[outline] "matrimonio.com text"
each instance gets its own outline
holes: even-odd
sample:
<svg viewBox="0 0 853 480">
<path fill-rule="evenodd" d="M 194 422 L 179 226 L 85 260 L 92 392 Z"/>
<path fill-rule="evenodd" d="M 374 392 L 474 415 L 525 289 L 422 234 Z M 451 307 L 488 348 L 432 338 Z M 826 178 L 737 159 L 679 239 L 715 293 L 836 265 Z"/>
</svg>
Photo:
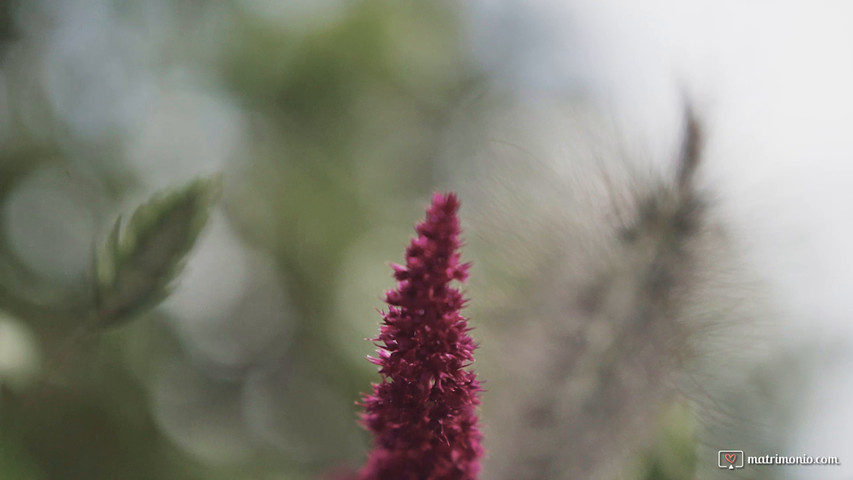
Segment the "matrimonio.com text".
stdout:
<svg viewBox="0 0 853 480">
<path fill-rule="evenodd" d="M 817 456 L 807 455 L 791 456 L 775 454 L 759 455 L 744 455 L 743 450 L 720 450 L 718 453 L 718 467 L 731 470 L 743 468 L 746 465 L 796 465 L 800 466 L 807 465 L 832 466 L 837 466 L 842 465 L 838 456 Z"/>
</svg>

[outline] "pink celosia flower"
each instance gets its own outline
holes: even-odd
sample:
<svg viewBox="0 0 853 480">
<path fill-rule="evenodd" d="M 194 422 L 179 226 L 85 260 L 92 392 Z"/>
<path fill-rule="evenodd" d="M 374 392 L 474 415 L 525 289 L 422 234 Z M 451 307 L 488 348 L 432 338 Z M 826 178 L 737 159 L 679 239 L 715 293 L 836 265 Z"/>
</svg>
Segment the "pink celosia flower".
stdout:
<svg viewBox="0 0 853 480">
<path fill-rule="evenodd" d="M 472 480 L 477 477 L 482 449 L 475 411 L 481 389 L 474 373 L 465 369 L 473 360 L 474 342 L 468 334 L 467 320 L 459 313 L 466 301 L 459 290 L 450 286 L 452 280 L 465 281 L 469 265 L 460 263 L 459 221 L 456 214 L 460 203 L 453 193 L 445 195 L 434 194 L 424 222 L 416 226 L 417 235 L 406 251 L 406 266 L 393 265 L 394 275 L 398 282 L 397 288 L 386 293 L 386 301 L 389 305 L 379 336 L 374 339 L 378 347 L 378 357 L 369 360 L 380 367 L 383 382 L 373 385 L 374 393 L 363 398 L 363 423 L 374 435 L 374 446 L 367 463 L 360 473 L 360 480 Z"/>
</svg>

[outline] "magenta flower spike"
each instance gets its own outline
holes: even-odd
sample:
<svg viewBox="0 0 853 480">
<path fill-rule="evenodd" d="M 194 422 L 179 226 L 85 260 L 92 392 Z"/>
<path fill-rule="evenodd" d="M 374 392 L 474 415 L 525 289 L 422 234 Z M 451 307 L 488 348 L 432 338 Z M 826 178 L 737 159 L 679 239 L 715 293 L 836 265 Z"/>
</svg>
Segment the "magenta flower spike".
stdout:
<svg viewBox="0 0 853 480">
<path fill-rule="evenodd" d="M 378 357 L 368 359 L 380 367 L 381 383 L 373 384 L 373 393 L 363 397 L 363 425 L 374 434 L 373 450 L 359 476 L 359 480 L 476 480 L 480 468 L 479 459 L 483 451 L 476 412 L 481 388 L 474 373 L 466 369 L 473 361 L 474 342 L 468 334 L 467 320 L 459 312 L 466 302 L 460 290 L 449 286 L 452 280 L 465 281 L 469 264 L 460 263 L 459 221 L 456 214 L 460 204 L 453 193 L 443 195 L 435 193 L 426 215 L 426 220 L 416 226 L 417 235 L 406 250 L 406 266 L 393 265 L 397 288 L 386 293 L 386 301 L 389 306 L 376 341 Z"/>
</svg>

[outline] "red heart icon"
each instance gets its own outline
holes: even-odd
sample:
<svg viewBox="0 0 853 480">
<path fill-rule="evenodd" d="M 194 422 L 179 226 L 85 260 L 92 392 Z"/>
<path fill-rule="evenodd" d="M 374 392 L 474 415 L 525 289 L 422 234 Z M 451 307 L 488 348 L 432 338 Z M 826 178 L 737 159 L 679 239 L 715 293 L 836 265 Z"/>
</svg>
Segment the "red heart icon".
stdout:
<svg viewBox="0 0 853 480">
<path fill-rule="evenodd" d="M 737 458 L 737 454 L 731 453 L 733 454 L 724 454 L 724 456 L 725 460 L 731 464 L 733 464 L 736 462 Z"/>
</svg>

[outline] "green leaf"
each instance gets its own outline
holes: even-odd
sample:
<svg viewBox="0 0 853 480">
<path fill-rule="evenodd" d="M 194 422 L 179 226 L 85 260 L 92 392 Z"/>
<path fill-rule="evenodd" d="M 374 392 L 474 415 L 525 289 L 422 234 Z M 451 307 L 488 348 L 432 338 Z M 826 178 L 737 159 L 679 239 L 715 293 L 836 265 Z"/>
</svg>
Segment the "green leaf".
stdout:
<svg viewBox="0 0 853 480">
<path fill-rule="evenodd" d="M 182 270 L 186 256 L 193 246 L 209 215 L 210 210 L 220 191 L 220 178 L 195 180 L 181 189 L 159 193 L 135 210 L 125 228 L 121 229 L 121 217 L 117 219 L 109 235 L 96 254 L 95 263 L 96 284 L 95 288 L 96 310 L 93 322 L 95 328 L 113 326 L 129 320 L 157 305 L 169 295 L 171 283 Z"/>
</svg>

